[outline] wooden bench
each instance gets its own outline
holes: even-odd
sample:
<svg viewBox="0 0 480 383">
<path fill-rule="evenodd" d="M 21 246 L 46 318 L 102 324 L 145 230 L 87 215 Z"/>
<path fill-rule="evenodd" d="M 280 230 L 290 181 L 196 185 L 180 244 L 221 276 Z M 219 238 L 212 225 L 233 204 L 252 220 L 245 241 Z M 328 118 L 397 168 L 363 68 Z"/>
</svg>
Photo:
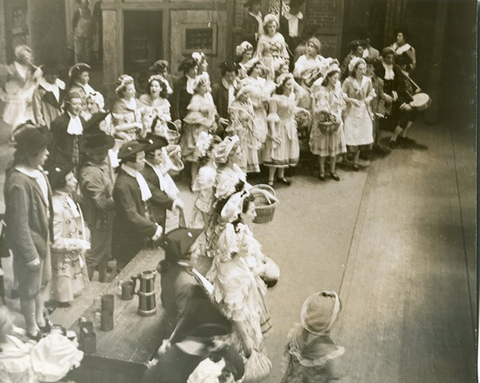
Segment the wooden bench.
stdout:
<svg viewBox="0 0 480 383">
<path fill-rule="evenodd" d="M 78 333 L 77 316 L 82 316 L 93 322 L 96 335 L 96 352 L 85 355 L 80 368 L 74 371 L 69 375 L 76 383 L 130 383 L 139 381 L 146 368 L 146 364 L 152 357 L 162 342 L 161 333 L 162 308 L 160 300 L 160 276 L 156 275 L 155 284 L 157 311 L 156 315 L 145 317 L 138 315 L 138 299 L 135 295 L 134 300 L 126 301 L 121 299 L 119 286 L 122 281 L 130 280 L 131 276 L 146 270 L 155 270 L 160 260 L 164 258 L 163 250 L 157 249 L 153 250 L 142 250 L 100 294 L 114 294 L 114 318 L 115 326 L 113 330 L 108 332 L 101 331 L 99 323 L 95 323 L 94 318 L 96 312 L 100 310 L 99 303 L 101 299 L 96 299 L 81 313 L 70 311 L 71 318 L 65 319 L 72 323 L 70 328 Z"/>
</svg>

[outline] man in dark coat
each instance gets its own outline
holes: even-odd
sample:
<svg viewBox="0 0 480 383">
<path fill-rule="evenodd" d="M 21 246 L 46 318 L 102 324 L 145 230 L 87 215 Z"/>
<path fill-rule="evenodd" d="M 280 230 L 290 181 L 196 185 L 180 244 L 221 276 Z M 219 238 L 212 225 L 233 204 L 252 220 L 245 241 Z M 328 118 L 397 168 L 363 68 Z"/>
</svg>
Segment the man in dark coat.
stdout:
<svg viewBox="0 0 480 383">
<path fill-rule="evenodd" d="M 146 240 L 150 239 L 155 242 L 159 239 L 163 231 L 161 226 L 152 221 L 149 209 L 149 204 L 152 194 L 141 172 L 145 165 L 145 144 L 134 141 L 125 143 L 119 150 L 118 157 L 121 161 L 121 166 L 115 182 L 113 193 L 116 214 L 113 226 L 112 251 L 117 261 L 117 268 L 121 269 L 134 258 L 137 253 L 144 247 Z"/>
<path fill-rule="evenodd" d="M 94 269 L 98 266 L 99 278 L 99 282 L 106 282 L 107 263 L 111 255 L 113 222 L 115 213 L 115 202 L 113 198 L 113 186 L 114 184 L 112 170 L 107 158 L 109 149 L 113 147 L 115 142 L 112 136 L 108 136 L 103 132 L 99 130 L 95 133 L 89 134 L 84 140 L 81 148 L 87 157 L 85 162 L 80 172 L 80 187 L 82 192 L 83 200 L 82 206 L 85 218 L 90 231 L 90 236 L 91 248 L 85 255 L 89 279 L 92 280 Z"/>
<path fill-rule="evenodd" d="M 229 114 L 228 109 L 230 105 L 234 100 L 234 95 L 237 84 L 236 83 L 236 77 L 238 74 L 238 67 L 233 63 L 229 62 L 225 62 L 220 65 L 222 77 L 221 81 L 212 85 L 212 96 L 220 118 L 219 123 L 224 129 L 229 124 Z"/>
<path fill-rule="evenodd" d="M 263 17 L 261 11 L 261 0 L 246 0 L 243 6 L 247 8 L 248 12 L 245 16 L 243 20 L 243 40 L 251 43 L 255 51 L 257 44 L 258 39 L 260 35 L 264 33 L 263 28 Z"/>
<path fill-rule="evenodd" d="M 190 102 L 194 92 L 194 88 L 195 78 L 197 74 L 197 63 L 190 57 L 182 61 L 178 69 L 178 70 L 183 72 L 183 76 L 176 80 L 173 85 L 173 91 L 171 105 L 171 115 L 173 121 L 179 120 L 183 120 L 187 113 L 187 108 Z"/>
<path fill-rule="evenodd" d="M 147 383 L 159 382 L 172 383 L 186 383 L 192 373 L 202 361 L 208 358 L 215 363 L 223 358 L 225 365 L 221 376 L 228 377 L 233 376 L 234 381 L 238 381 L 244 375 L 244 366 L 242 357 L 230 346 L 221 341 L 214 340 L 214 336 L 224 336 L 230 334 L 232 326 L 230 321 L 225 318 L 213 304 L 199 285 L 191 287 L 191 298 L 182 318 L 177 325 L 171 338 L 163 344 L 158 353 L 157 364 L 147 372 L 142 382 Z"/>
<path fill-rule="evenodd" d="M 52 121 L 50 128 L 52 135 L 52 140 L 49 147 L 50 155 L 48 165 L 61 164 L 74 164 L 75 168 L 75 175 L 78 175 L 78 168 L 80 161 L 80 147 L 83 137 L 83 133 L 85 121 L 80 115 L 83 105 L 81 96 L 77 93 L 69 93 L 65 99 L 66 105 L 66 111 L 61 115 Z"/>
<path fill-rule="evenodd" d="M 290 62 L 293 60 L 293 53 L 295 49 L 300 43 L 303 35 L 304 23 L 304 16 L 300 9 L 305 0 L 291 0 L 289 5 L 291 9 L 283 15 L 280 19 L 280 32 L 284 37 L 289 49 Z"/>
<path fill-rule="evenodd" d="M 146 143 L 147 145 L 145 149 L 146 163 L 142 173 L 149 187 L 153 197 L 150 200 L 150 206 L 153 220 L 165 229 L 167 209 L 174 210 L 177 208 L 183 209 L 183 202 L 179 199 L 172 199 L 166 192 L 164 186 L 165 182 L 163 176 L 162 170 L 160 166 L 164 160 L 166 154 L 164 149 L 168 144 L 167 140 L 163 137 L 151 135 L 146 137 Z"/>
<path fill-rule="evenodd" d="M 53 235 L 53 221 L 52 194 L 48 180 L 42 168 L 48 156 L 47 146 L 52 136 L 46 127 L 37 128 L 28 122 L 18 127 L 15 137 L 15 143 L 14 161 L 7 169 L 4 191 L 6 209 L 5 214 L 7 244 L 13 255 L 13 266 L 15 277 L 18 282 L 18 293 L 20 297 L 20 307 L 25 320 L 27 335 L 33 339 L 39 340 L 41 336 L 41 330 L 47 330 L 47 324 L 43 315 L 45 293 L 51 277 L 50 241 Z"/>
</svg>

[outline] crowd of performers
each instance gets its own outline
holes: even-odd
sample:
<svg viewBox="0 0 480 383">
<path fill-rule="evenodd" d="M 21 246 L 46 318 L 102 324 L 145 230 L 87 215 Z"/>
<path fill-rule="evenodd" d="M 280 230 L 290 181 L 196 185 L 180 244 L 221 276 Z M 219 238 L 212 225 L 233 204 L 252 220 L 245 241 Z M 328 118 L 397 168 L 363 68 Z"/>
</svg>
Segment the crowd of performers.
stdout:
<svg viewBox="0 0 480 383">
<path fill-rule="evenodd" d="M 2 118 L 13 127 L 11 139 L 15 147 L 14 159 L 7 169 L 5 184 L 6 241 L 14 264 L 13 288 L 19 297 L 28 337 L 38 341 L 51 325 L 43 307 L 47 298 L 57 306 L 69 306 L 98 271 L 98 281 L 107 282 L 108 261 L 113 257 L 119 270 L 129 263 L 142 248 L 159 246 L 165 250 L 165 258 L 159 265 L 165 314 L 164 339 L 157 364 L 151 368 L 145 382 L 199 382 L 208 371 L 218 371 L 219 360 L 223 361 L 221 381 L 262 381 L 272 369 L 263 343 L 272 326 L 265 298 L 268 287 L 274 286 L 280 275 L 278 265 L 264 253 L 251 228 L 256 214 L 253 194 L 263 194 L 269 201 L 277 201 L 274 194 L 249 183 L 249 177 L 267 167 L 269 187 L 278 182 L 290 186 L 285 170 L 298 164 L 302 142 L 318 160 L 318 178 L 340 180 L 335 163 L 340 160 L 358 172 L 360 152 L 370 151 L 383 154 L 388 150 L 379 146 L 379 124 L 386 121 L 394 127 L 389 146 L 393 149 L 408 142 L 407 133 L 418 113 L 410 104 L 416 90 L 408 78 L 416 64 L 415 51 L 407 42 L 405 31 L 398 31 L 396 43 L 378 52 L 367 41 L 355 40 L 348 46 L 352 49 L 343 62 L 321 56 L 321 42 L 314 36 L 301 43 L 298 28 L 303 16 L 294 2 L 285 18 L 286 36 L 280 34 L 278 18 L 270 13 L 262 18 L 256 1 L 247 1 L 253 33 L 236 48 L 236 59 L 221 64 L 221 82 L 210 85 L 207 56 L 200 51 L 185 59 L 178 69 L 184 74 L 176 80 L 168 73 L 168 63 L 161 59 L 152 65 L 146 93 L 137 98 L 134 78 L 126 74 L 119 77 L 115 92 L 119 97 L 107 113 L 104 98 L 89 82 L 90 65 L 78 62 L 69 70 L 69 85 L 60 80 L 61 66 L 49 61 L 38 68 L 33 65 L 33 52 L 26 46 L 17 46 L 4 93 L 7 102 Z M 323 292 L 310 297 L 303 306 L 301 323 L 290 331 L 287 352 L 288 365 L 283 382 L 326 382 L 332 376 L 331 361 L 343 352 L 327 337 L 341 307 L 335 292 Z M 189 175 L 190 189 L 197 196 L 187 224 L 176 181 L 181 173 Z M 212 339 L 224 339 L 221 345 Z M 194 371 L 200 363 L 205 368 Z"/>
</svg>

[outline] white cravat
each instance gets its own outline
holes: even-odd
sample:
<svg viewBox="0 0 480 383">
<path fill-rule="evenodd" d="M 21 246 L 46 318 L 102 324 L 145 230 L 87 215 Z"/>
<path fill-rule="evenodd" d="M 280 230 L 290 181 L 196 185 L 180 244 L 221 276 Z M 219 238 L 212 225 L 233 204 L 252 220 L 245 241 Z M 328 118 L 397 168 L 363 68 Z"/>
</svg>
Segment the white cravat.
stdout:
<svg viewBox="0 0 480 383">
<path fill-rule="evenodd" d="M 298 37 L 299 33 L 299 20 L 303 19 L 303 15 L 300 11 L 295 15 L 291 15 L 293 14 L 287 13 L 286 12 L 285 17 L 288 21 L 289 27 L 289 36 L 292 37 Z"/>
<path fill-rule="evenodd" d="M 193 94 L 194 92 L 195 78 L 191 78 L 190 76 L 186 75 L 187 79 L 186 87 L 186 91 L 190 94 Z"/>
<path fill-rule="evenodd" d="M 385 69 L 385 74 L 384 79 L 387 80 L 393 80 L 394 78 L 394 76 L 393 65 L 389 65 L 383 62 L 383 65 Z"/>
<path fill-rule="evenodd" d="M 41 172 L 41 168 L 37 169 L 28 168 L 24 166 L 20 165 L 18 165 L 14 168 L 21 173 L 35 180 L 39 186 L 42 192 L 42 195 L 47 205 L 49 205 L 48 192 L 48 185 L 45 177 L 42 171 Z"/>
<path fill-rule="evenodd" d="M 65 84 L 62 80 L 58 79 L 57 78 L 54 84 L 52 84 L 43 79 L 40 84 L 45 90 L 53 93 L 58 103 L 60 100 L 60 89 L 64 90 L 65 88 Z"/>
<path fill-rule="evenodd" d="M 224 87 L 228 90 L 228 106 L 230 106 L 234 99 L 235 86 L 235 82 L 231 84 L 227 83 L 227 82 L 223 77 L 222 79 L 222 83 Z"/>
<path fill-rule="evenodd" d="M 67 112 L 70 117 L 70 121 L 69 121 L 67 129 L 67 133 L 71 135 L 82 135 L 83 133 L 83 127 L 79 116 L 75 116 L 73 115 L 69 112 Z"/>
<path fill-rule="evenodd" d="M 122 164 L 121 167 L 127 174 L 136 179 L 136 180 L 141 191 L 141 195 L 142 201 L 146 202 L 148 200 L 152 197 L 152 194 L 145 179 L 141 173 L 125 164 Z"/>
</svg>

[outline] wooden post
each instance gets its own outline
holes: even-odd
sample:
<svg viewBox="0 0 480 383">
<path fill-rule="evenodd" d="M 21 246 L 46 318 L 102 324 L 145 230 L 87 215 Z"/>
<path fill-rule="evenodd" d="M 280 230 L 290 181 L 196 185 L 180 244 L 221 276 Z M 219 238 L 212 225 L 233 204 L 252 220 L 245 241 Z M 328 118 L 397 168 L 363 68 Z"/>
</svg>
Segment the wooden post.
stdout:
<svg viewBox="0 0 480 383">
<path fill-rule="evenodd" d="M 424 121 L 429 124 L 437 124 L 439 111 L 441 94 L 441 83 L 443 60 L 444 42 L 446 38 L 447 10 L 448 2 L 440 1 L 437 3 L 437 7 L 435 19 L 435 29 L 433 45 L 432 64 L 428 81 L 428 90 L 433 101 L 431 107 L 424 113 Z"/>
</svg>

